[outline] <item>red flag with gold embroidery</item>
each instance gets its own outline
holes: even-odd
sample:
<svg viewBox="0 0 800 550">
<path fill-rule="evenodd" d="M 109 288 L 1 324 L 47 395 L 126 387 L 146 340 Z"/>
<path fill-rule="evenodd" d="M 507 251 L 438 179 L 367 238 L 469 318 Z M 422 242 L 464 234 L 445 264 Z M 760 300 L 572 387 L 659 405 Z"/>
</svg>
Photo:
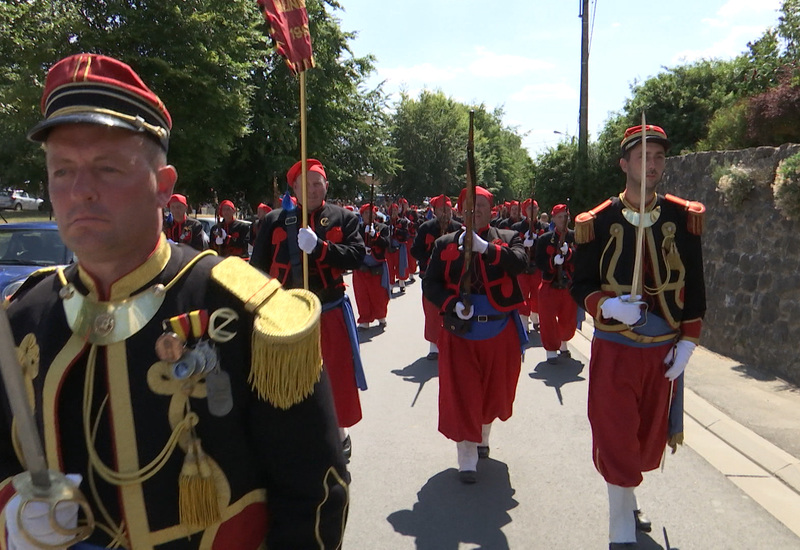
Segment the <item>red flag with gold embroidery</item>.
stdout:
<svg viewBox="0 0 800 550">
<path fill-rule="evenodd" d="M 257 0 L 270 27 L 270 33 L 276 44 L 278 52 L 285 58 L 287 65 L 293 74 L 297 74 L 301 72 L 314 67 L 314 61 L 305 0 Z"/>
</svg>

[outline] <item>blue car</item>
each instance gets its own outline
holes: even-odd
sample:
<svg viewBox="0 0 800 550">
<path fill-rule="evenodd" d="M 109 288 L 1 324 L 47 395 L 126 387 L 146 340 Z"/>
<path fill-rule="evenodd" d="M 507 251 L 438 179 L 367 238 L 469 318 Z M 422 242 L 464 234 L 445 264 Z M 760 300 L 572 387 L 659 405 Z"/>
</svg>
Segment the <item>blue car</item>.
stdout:
<svg viewBox="0 0 800 550">
<path fill-rule="evenodd" d="M 75 261 L 75 256 L 66 246 L 61 239 L 55 222 L 28 222 L 24 223 L 11 223 L 0 225 L 0 291 L 3 299 L 7 299 L 17 290 L 31 273 L 41 268 L 51 266 L 67 265 Z"/>
</svg>

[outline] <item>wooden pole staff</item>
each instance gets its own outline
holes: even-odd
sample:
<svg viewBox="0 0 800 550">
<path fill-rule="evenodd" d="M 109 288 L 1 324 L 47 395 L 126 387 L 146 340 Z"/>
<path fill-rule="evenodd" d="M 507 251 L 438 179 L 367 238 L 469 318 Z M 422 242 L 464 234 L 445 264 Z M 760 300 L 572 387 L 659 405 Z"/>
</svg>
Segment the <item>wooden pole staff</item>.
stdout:
<svg viewBox="0 0 800 550">
<path fill-rule="evenodd" d="M 308 224 L 307 180 L 307 144 L 306 93 L 305 70 L 299 73 L 300 91 L 300 120 L 301 172 L 302 220 L 302 228 L 306 228 Z M 309 281 L 308 254 L 302 253 L 303 273 L 303 288 L 309 290 Z"/>
</svg>

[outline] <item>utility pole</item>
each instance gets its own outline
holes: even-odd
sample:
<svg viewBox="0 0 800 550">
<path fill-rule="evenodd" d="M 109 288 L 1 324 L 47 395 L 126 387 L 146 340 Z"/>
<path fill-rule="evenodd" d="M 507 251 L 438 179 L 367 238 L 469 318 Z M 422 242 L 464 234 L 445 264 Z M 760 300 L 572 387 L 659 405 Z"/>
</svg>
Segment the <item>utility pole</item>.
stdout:
<svg viewBox="0 0 800 550">
<path fill-rule="evenodd" d="M 581 59 L 580 103 L 579 112 L 579 158 L 586 167 L 588 158 L 588 78 L 589 44 L 589 0 L 580 0 L 581 2 L 582 36 Z"/>
</svg>

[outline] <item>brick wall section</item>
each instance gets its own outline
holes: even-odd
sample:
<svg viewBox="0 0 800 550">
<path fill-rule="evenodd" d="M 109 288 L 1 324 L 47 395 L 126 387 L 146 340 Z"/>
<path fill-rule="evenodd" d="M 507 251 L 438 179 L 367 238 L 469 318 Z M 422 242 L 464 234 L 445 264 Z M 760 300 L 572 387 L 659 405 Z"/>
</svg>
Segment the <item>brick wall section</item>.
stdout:
<svg viewBox="0 0 800 550">
<path fill-rule="evenodd" d="M 780 161 L 800 151 L 800 145 L 788 144 L 780 147 L 761 147 L 735 151 L 707 152 L 668 158 L 666 175 L 658 191 L 702 202 L 707 208 L 703 246 L 707 300 L 707 310 L 701 344 L 711 350 L 741 362 L 765 370 L 800 386 L 800 222 L 785 220 L 774 206 L 771 187 L 777 167 Z M 753 169 L 756 186 L 740 209 L 726 206 L 712 176 L 714 165 L 738 164 Z"/>
</svg>

